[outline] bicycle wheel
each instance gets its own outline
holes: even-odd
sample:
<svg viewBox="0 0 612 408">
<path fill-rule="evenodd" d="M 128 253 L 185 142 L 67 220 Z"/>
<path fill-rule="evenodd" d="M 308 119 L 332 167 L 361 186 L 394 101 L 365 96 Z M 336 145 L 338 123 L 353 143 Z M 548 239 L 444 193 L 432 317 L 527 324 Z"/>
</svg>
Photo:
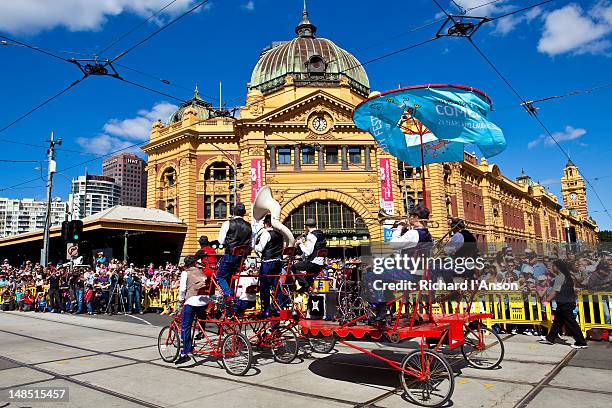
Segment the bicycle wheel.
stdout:
<svg viewBox="0 0 612 408">
<path fill-rule="evenodd" d="M 270 340 L 272 353 L 276 362 L 287 364 L 291 363 L 297 356 L 299 348 L 297 337 L 293 330 L 280 328 L 279 330 L 275 330 L 272 335 L 272 339 Z"/>
<path fill-rule="evenodd" d="M 163 361 L 169 363 L 175 361 L 178 357 L 181 347 L 180 334 L 178 330 L 175 325 L 171 325 L 162 328 L 158 336 L 158 351 Z"/>
<path fill-rule="evenodd" d="M 503 342 L 500 336 L 487 327 L 481 326 L 479 333 L 477 329 L 469 329 L 464 333 L 465 342 L 461 347 L 461 351 L 465 359 L 472 367 L 480 369 L 494 369 L 502 362 L 505 351 Z"/>
<path fill-rule="evenodd" d="M 317 353 L 324 354 L 329 354 L 334 348 L 336 343 L 336 339 L 333 335 L 331 336 L 308 337 L 308 341 L 312 351 Z"/>
<path fill-rule="evenodd" d="M 241 333 L 236 332 L 230 334 L 225 337 L 221 345 L 221 350 L 223 357 L 223 363 L 227 372 L 230 374 L 240 376 L 246 374 L 250 369 L 252 362 L 252 348 L 250 343 L 246 337 Z"/>
<path fill-rule="evenodd" d="M 405 370 L 412 370 L 425 375 L 423 379 L 405 372 L 400 372 L 400 381 L 406 398 L 417 405 L 429 407 L 437 407 L 446 403 L 452 395 L 454 388 L 454 376 L 451 367 L 444 358 L 435 352 L 430 350 L 416 350 L 404 357 L 400 367 Z"/>
</svg>

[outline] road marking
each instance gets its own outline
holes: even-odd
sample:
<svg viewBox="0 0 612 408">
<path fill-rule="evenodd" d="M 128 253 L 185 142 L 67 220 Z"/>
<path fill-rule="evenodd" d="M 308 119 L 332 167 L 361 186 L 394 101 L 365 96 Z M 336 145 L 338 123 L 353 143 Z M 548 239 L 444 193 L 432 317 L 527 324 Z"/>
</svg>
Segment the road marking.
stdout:
<svg viewBox="0 0 612 408">
<path fill-rule="evenodd" d="M 126 316 L 136 319 L 143 322 L 148 325 L 152 326 L 152 324 L 144 319 L 143 318 L 139 318 L 139 317 L 127 314 Z"/>
</svg>

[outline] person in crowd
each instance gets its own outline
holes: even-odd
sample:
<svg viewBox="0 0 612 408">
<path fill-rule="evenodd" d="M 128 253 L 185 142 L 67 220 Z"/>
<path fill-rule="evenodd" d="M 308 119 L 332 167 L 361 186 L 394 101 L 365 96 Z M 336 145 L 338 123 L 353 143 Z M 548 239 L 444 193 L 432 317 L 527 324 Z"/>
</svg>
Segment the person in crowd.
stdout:
<svg viewBox="0 0 612 408">
<path fill-rule="evenodd" d="M 202 272 L 197 258 L 191 255 L 184 258 L 184 262 L 185 268 L 181 274 L 178 298 L 178 309 L 182 307 L 181 324 L 181 332 L 182 346 L 179 358 L 175 362 L 175 364 L 182 364 L 190 360 L 189 354 L 192 352 L 192 328 L 193 322 L 196 317 L 202 318 L 206 307 L 211 300 L 209 296 L 200 294 L 200 290 L 205 290 L 206 280 Z"/>
<path fill-rule="evenodd" d="M 34 308 L 35 297 L 34 297 L 29 289 L 26 289 L 23 293 L 23 295 L 18 298 L 17 297 L 17 302 L 19 311 L 24 312 L 28 312 L 33 310 Z"/>
<path fill-rule="evenodd" d="M 133 268 L 130 270 L 128 270 L 125 281 L 126 286 L 127 290 L 127 313 L 132 314 L 134 310 L 136 313 L 143 314 L 141 306 L 142 291 L 142 287 L 139 276 L 133 272 Z"/>
<path fill-rule="evenodd" d="M 89 284 L 88 284 L 85 289 L 84 294 L 84 299 L 86 306 L 88 316 L 89 315 L 93 315 L 94 311 L 94 294 L 93 285 Z"/>
<path fill-rule="evenodd" d="M 563 325 L 567 328 L 569 332 L 574 338 L 575 342 L 571 347 L 577 349 L 582 349 L 587 348 L 587 343 L 575 318 L 573 312 L 576 307 L 576 293 L 574 289 L 574 284 L 568 264 L 562 260 L 558 259 L 553 262 L 551 273 L 554 277 L 554 280 L 551 293 L 547 299 L 548 303 L 555 299 L 557 305 L 554 320 L 549 333 L 541 338 L 540 344 L 553 345 Z"/>
<path fill-rule="evenodd" d="M 243 203 L 237 203 L 232 210 L 233 217 L 229 220 L 224 222 L 221 227 L 217 241 L 225 247 L 225 253 L 220 261 L 217 273 L 217 279 L 223 293 L 225 300 L 230 302 L 233 301 L 233 294 L 230 285 L 232 276 L 238 269 L 243 260 L 243 256 L 233 254 L 234 248 L 250 245 L 252 236 L 252 229 L 250 224 L 244 220 L 246 209 Z"/>
<path fill-rule="evenodd" d="M 43 312 L 43 313 L 47 311 L 47 300 L 44 292 L 40 291 L 36 296 L 35 302 L 34 305 L 34 311 L 37 312 Z"/>
<path fill-rule="evenodd" d="M 327 245 L 324 232 L 317 228 L 316 221 L 312 218 L 305 219 L 305 235 L 296 240 L 295 245 L 300 249 L 301 253 L 302 259 L 292 265 L 292 274 L 302 274 L 298 280 L 300 287 L 297 293 L 305 293 L 311 290 L 316 275 L 320 273 L 324 264 L 325 258 L 319 255 L 319 251 L 325 249 Z"/>
<path fill-rule="evenodd" d="M 276 288 L 276 284 L 281 273 L 282 265 L 282 257 L 284 242 L 282 234 L 273 229 L 270 213 L 264 217 L 263 224 L 263 231 L 257 237 L 254 243 L 254 250 L 261 256 L 261 268 L 259 274 L 260 292 L 260 296 L 262 312 L 265 317 L 269 316 L 271 312 L 271 298 Z"/>
</svg>

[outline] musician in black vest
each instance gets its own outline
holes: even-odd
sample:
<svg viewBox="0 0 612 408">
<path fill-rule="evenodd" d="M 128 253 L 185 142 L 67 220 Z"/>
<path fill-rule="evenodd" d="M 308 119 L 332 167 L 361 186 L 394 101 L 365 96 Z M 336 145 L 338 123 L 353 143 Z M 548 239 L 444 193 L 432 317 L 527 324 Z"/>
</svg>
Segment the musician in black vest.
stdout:
<svg viewBox="0 0 612 408">
<path fill-rule="evenodd" d="M 264 217 L 264 225 L 262 233 L 256 239 L 254 243 L 254 248 L 261 258 L 261 266 L 259 276 L 261 306 L 264 316 L 268 317 L 270 314 L 271 291 L 274 291 L 282 268 L 282 255 L 284 242 L 282 234 L 272 228 L 271 215 L 269 214 Z"/>
<path fill-rule="evenodd" d="M 296 245 L 300 248 L 302 255 L 302 260 L 293 264 L 292 269 L 292 274 L 302 273 L 306 274 L 298 280 L 300 284 L 299 292 L 308 292 L 313 284 L 315 277 L 321 270 L 324 264 L 324 258 L 317 256 L 318 252 L 326 247 L 326 242 L 324 233 L 316 227 L 316 221 L 309 217 L 305 222 L 306 235 L 296 240 Z"/>
<path fill-rule="evenodd" d="M 252 229 L 250 224 L 243 218 L 246 213 L 246 209 L 243 203 L 238 203 L 232 208 L 233 218 L 223 223 L 218 238 L 218 242 L 224 246 L 225 252 L 219 263 L 219 267 L 216 276 L 224 296 L 228 300 L 233 299 L 233 293 L 230 287 L 230 282 L 232 275 L 236 272 L 242 261 L 242 256 L 237 256 L 233 255 L 233 250 L 237 247 L 246 245 L 250 245 L 252 237 Z"/>
<path fill-rule="evenodd" d="M 453 234 L 450 240 L 446 244 L 443 249 L 444 253 L 455 258 L 456 259 L 461 258 L 465 260 L 469 258 L 475 260 L 478 256 L 479 252 L 477 246 L 477 241 L 474 235 L 467 229 L 465 221 L 460 218 L 452 218 L 450 227 Z M 465 272 L 454 272 L 462 275 L 466 278 L 473 278 L 474 269 L 465 269 Z"/>
<path fill-rule="evenodd" d="M 587 348 L 587 343 L 578 324 L 574 315 L 574 311 L 576 307 L 576 301 L 577 297 L 574 288 L 574 282 L 568 264 L 562 260 L 558 259 L 553 262 L 551 272 L 554 276 L 552 291 L 545 301 L 550 302 L 555 301 L 557 306 L 554 315 L 554 320 L 550 330 L 546 336 L 541 336 L 540 344 L 553 345 L 560 331 L 564 325 L 575 340 L 575 344 L 571 345 L 572 348 L 577 349 Z"/>
</svg>

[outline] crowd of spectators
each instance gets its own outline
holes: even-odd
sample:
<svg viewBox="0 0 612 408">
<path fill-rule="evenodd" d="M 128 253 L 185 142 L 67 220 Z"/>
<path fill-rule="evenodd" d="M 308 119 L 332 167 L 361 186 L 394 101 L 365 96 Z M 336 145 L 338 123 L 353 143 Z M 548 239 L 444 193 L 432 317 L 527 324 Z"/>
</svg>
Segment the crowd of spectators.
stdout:
<svg viewBox="0 0 612 408">
<path fill-rule="evenodd" d="M 142 300 L 145 293 L 154 297 L 161 289 L 178 289 L 182 266 L 170 263 L 137 267 L 133 264 L 107 258 L 100 252 L 96 257 L 95 267 L 81 266 L 70 268 L 64 265 L 50 265 L 46 267 L 28 261 L 19 266 L 13 266 L 6 260 L 0 265 L 0 299 L 4 310 L 12 310 L 63 313 L 113 314 L 118 312 L 143 313 Z M 524 298 L 526 309 L 535 311 L 538 301 L 542 305 L 541 310 L 545 310 L 546 300 L 552 289 L 553 276 L 550 271 L 555 257 L 539 255 L 529 249 L 516 253 L 508 247 L 497 252 L 495 256 L 485 257 L 486 263 L 478 278 L 489 283 L 516 283 L 518 289 Z M 569 264 L 576 289 L 603 292 L 612 292 L 612 253 L 605 251 L 586 251 L 579 254 L 568 254 L 566 260 Z M 364 269 L 360 259 L 355 257 L 344 260 L 337 258 L 328 258 L 323 269 L 323 276 L 330 280 L 330 288 L 337 289 L 343 279 L 354 270 L 358 273 Z M 509 326 L 508 331 L 530 335 L 542 334 L 542 326 Z M 610 297 L 601 305 L 606 323 L 610 323 Z M 246 262 L 247 273 L 257 274 L 257 267 L 255 262 Z"/>
<path fill-rule="evenodd" d="M 43 267 L 39 264 L 28 261 L 19 266 L 10 265 L 9 260 L 4 260 L 0 267 L 0 298 L 3 310 L 11 310 L 78 314 L 85 313 L 90 315 L 103 313 L 114 314 L 119 312 L 136 313 L 143 313 L 142 300 L 145 292 L 152 296 L 162 289 L 177 289 L 179 284 L 180 270 L 178 265 L 168 263 L 156 267 L 152 263 L 144 267 L 136 267 L 133 263 L 123 262 L 116 259 L 107 260 L 102 253 L 99 253 L 94 267 L 86 266 L 50 265 Z"/>
</svg>

